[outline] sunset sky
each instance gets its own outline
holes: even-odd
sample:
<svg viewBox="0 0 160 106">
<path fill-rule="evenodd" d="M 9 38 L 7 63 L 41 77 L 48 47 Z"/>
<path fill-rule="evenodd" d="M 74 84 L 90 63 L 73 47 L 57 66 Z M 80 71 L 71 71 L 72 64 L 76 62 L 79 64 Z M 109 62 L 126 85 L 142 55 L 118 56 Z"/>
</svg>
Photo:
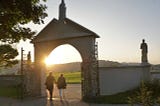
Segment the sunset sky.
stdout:
<svg viewBox="0 0 160 106">
<path fill-rule="evenodd" d="M 67 18 L 68 18 L 91 30 L 96 33 L 101 37 L 96 40 L 98 41 L 99 59 L 102 60 L 108 60 L 122 62 L 140 62 L 141 51 L 140 50 L 140 44 L 142 41 L 142 39 L 145 39 L 148 45 L 149 51 L 149 63 L 156 64 L 160 63 L 160 0 L 65 0 L 66 5 L 67 9 Z M 49 0 L 45 3 L 48 7 L 47 12 L 48 16 L 45 20 L 45 25 L 39 25 L 29 24 L 29 26 L 38 33 L 40 31 L 54 18 L 58 18 L 58 10 L 61 0 Z M 66 51 L 68 51 L 60 63 L 66 62 L 81 61 L 81 58 L 77 51 L 75 52 L 74 48 L 66 45 Z M 27 43 L 22 42 L 16 46 L 20 49 L 23 46 L 26 53 L 30 50 L 33 55 L 33 45 L 29 44 L 29 40 Z M 62 46 L 61 51 L 63 51 Z"/>
</svg>

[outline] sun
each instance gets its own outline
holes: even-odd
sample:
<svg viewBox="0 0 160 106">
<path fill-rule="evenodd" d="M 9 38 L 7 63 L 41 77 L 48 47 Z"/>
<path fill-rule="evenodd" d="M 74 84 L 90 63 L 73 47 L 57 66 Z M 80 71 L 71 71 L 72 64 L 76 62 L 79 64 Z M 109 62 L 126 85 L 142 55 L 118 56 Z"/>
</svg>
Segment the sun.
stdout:
<svg viewBox="0 0 160 106">
<path fill-rule="evenodd" d="M 55 64 L 62 64 L 63 62 L 63 58 L 61 52 L 63 51 L 59 50 L 56 50 L 52 52 L 51 53 L 47 58 L 46 56 L 45 63 L 47 66 Z"/>
<path fill-rule="evenodd" d="M 64 45 L 59 46 L 52 51 L 49 55 L 49 56 L 45 58 L 45 63 L 47 66 L 57 64 L 62 64 L 71 62 L 80 61 L 82 60 L 80 54 L 73 46 L 66 44 Z"/>
<path fill-rule="evenodd" d="M 51 62 L 53 61 L 51 59 L 47 57 L 46 59 L 45 57 L 45 63 L 47 66 L 55 64 Z"/>
</svg>

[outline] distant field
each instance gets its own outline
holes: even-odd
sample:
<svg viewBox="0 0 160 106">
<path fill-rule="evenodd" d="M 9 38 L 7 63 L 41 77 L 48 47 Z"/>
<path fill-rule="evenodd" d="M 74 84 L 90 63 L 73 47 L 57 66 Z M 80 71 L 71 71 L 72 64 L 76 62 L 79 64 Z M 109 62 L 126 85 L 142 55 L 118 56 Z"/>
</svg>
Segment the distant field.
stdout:
<svg viewBox="0 0 160 106">
<path fill-rule="evenodd" d="M 81 72 L 63 72 L 63 74 L 66 79 L 67 83 L 77 84 L 81 83 Z M 52 74 L 55 76 L 56 80 L 57 80 L 60 75 L 61 73 L 62 75 L 62 72 L 58 73 L 60 72 L 56 72 Z"/>
</svg>

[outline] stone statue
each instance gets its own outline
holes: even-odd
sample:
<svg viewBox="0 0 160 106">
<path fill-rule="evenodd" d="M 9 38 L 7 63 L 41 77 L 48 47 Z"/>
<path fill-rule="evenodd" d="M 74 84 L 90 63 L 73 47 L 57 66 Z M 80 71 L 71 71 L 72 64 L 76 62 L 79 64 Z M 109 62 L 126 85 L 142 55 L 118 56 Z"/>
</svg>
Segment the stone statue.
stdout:
<svg viewBox="0 0 160 106">
<path fill-rule="evenodd" d="M 143 38 L 141 45 L 140 44 L 140 48 L 142 51 L 141 62 L 144 63 L 148 63 L 147 55 L 148 51 L 147 42 L 146 44 L 144 39 Z"/>
<path fill-rule="evenodd" d="M 30 64 L 31 64 L 31 55 L 30 50 L 27 55 L 27 63 Z"/>
</svg>

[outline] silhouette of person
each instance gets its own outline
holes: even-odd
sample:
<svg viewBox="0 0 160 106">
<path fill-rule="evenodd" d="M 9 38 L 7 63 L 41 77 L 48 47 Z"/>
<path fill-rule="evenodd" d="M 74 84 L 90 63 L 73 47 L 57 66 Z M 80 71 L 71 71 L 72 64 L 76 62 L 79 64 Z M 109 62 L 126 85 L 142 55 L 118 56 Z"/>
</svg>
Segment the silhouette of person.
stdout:
<svg viewBox="0 0 160 106">
<path fill-rule="evenodd" d="M 53 75 L 52 76 L 52 72 L 51 71 L 47 77 L 45 84 L 48 91 L 49 91 L 50 99 L 51 100 L 52 100 L 52 96 L 53 92 L 55 79 Z"/>
<path fill-rule="evenodd" d="M 59 90 L 59 95 L 62 100 L 63 94 L 63 89 L 66 89 L 66 85 L 67 87 L 65 76 L 64 78 L 63 74 L 61 74 L 58 79 L 57 82 L 57 86 Z"/>
<path fill-rule="evenodd" d="M 147 42 L 146 44 L 144 39 L 143 38 L 140 48 L 142 51 L 141 62 L 144 63 L 148 63 L 147 52 L 148 54 L 148 49 Z"/>
</svg>

